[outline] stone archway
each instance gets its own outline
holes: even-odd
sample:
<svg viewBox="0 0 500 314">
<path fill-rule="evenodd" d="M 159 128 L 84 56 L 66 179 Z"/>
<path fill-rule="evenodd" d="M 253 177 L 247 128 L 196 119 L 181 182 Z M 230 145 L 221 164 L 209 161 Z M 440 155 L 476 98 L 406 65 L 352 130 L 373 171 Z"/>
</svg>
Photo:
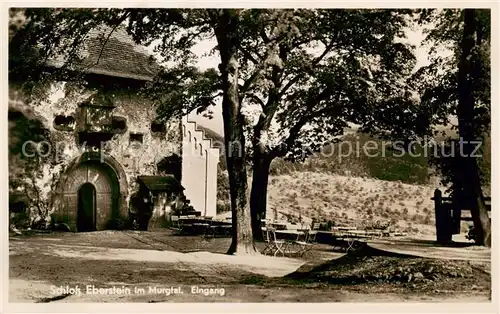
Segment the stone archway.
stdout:
<svg viewBox="0 0 500 314">
<path fill-rule="evenodd" d="M 79 199 L 80 189 L 87 184 L 91 184 L 95 189 L 95 214 L 94 219 L 95 227 L 93 230 L 113 229 L 122 227 L 128 216 L 128 208 L 127 204 L 128 188 L 126 176 L 120 164 L 112 156 L 100 156 L 100 154 L 85 153 L 73 161 L 61 177 L 57 188 L 56 199 L 56 215 L 68 224 L 71 230 L 81 231 L 83 229 L 90 231 L 84 224 L 79 226 L 78 211 L 81 200 Z"/>
</svg>

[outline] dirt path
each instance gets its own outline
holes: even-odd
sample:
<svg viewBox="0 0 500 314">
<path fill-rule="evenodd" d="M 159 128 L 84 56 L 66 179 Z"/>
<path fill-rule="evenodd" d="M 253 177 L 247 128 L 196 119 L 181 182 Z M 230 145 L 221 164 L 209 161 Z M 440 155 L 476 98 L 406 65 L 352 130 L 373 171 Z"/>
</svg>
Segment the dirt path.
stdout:
<svg viewBox="0 0 500 314">
<path fill-rule="evenodd" d="M 115 261 L 117 260 L 139 262 L 156 262 L 180 265 L 189 263 L 190 267 L 202 270 L 217 267 L 229 267 L 240 268 L 246 271 L 271 277 L 281 277 L 298 269 L 305 262 L 300 260 L 283 257 L 272 257 L 263 255 L 257 256 L 234 256 L 223 254 L 204 252 L 183 253 L 171 251 L 143 250 L 144 249 L 121 249 L 86 246 L 80 246 L 49 243 L 45 245 L 43 249 L 45 255 L 57 256 L 67 258 L 101 260 L 108 260 Z M 30 248 L 30 242 L 24 241 L 18 241 L 16 247 L 11 250 L 10 255 L 18 255 L 27 252 L 33 252 L 33 248 Z"/>
<path fill-rule="evenodd" d="M 306 269 L 312 264 L 321 265 L 324 259 L 331 260 L 344 255 L 330 252 L 315 252 L 312 260 L 305 265 L 303 260 L 262 256 L 256 257 L 240 257 L 221 254 L 227 247 L 226 238 L 207 242 L 194 238 L 183 238 L 151 233 L 137 240 L 124 233 L 108 233 L 106 237 L 95 234 L 90 235 L 74 234 L 12 238 L 9 244 L 9 302 L 354 302 L 445 301 L 449 302 L 488 301 L 490 296 L 484 289 L 476 291 L 467 286 L 460 290 L 416 290 L 410 287 L 374 283 L 366 284 L 348 284 L 344 285 L 314 282 L 288 281 L 283 276 L 298 269 Z M 173 251 L 182 246 L 187 253 Z"/>
</svg>

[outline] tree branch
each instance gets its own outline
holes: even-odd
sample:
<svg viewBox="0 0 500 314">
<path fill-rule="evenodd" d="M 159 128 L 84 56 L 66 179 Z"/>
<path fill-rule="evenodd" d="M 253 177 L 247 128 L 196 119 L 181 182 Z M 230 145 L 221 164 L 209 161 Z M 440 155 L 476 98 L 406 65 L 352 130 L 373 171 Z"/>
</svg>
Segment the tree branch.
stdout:
<svg viewBox="0 0 500 314">
<path fill-rule="evenodd" d="M 318 111 L 314 112 L 313 113 L 312 109 L 316 103 L 317 104 L 326 98 L 328 95 L 327 88 L 320 93 L 312 100 L 308 101 L 306 106 L 308 111 L 302 115 L 298 122 L 291 127 L 288 136 L 284 142 L 284 145 L 278 146 L 270 152 L 273 157 L 283 156 L 287 153 L 287 148 L 292 146 L 292 144 L 296 141 L 300 131 L 305 124 L 309 122 L 312 117 L 320 115 L 327 112 L 332 109 L 330 106 L 325 107 Z M 337 96 L 336 103 L 340 97 L 340 92 Z"/>
<path fill-rule="evenodd" d="M 269 44 L 267 43 L 271 42 L 271 40 L 267 35 L 265 31 L 265 28 L 263 27 L 260 32 L 260 35 L 263 40 L 265 44 Z"/>
<path fill-rule="evenodd" d="M 248 59 L 257 66 L 259 64 L 258 60 L 255 59 L 248 50 L 247 50 L 240 45 L 239 46 L 240 51 L 244 54 L 244 56 Z"/>
<path fill-rule="evenodd" d="M 321 55 L 313 60 L 311 64 L 311 68 L 312 67 L 316 65 L 332 50 L 335 45 L 335 39 L 332 39 L 329 45 L 325 47 L 325 49 Z M 297 83 L 300 78 L 304 76 L 303 75 L 302 73 L 298 75 L 297 75 L 286 84 L 284 88 L 280 91 L 280 97 L 284 95 L 290 87 Z"/>
<path fill-rule="evenodd" d="M 260 97 L 259 97 L 254 94 L 249 94 L 248 97 L 254 100 L 261 105 L 264 110 L 265 104 Z"/>
<path fill-rule="evenodd" d="M 241 88 L 240 92 L 242 96 L 242 100 L 250 88 L 252 84 L 260 74 L 262 71 L 262 69 L 261 68 L 257 68 L 251 76 L 251 77 L 246 80 L 244 84 Z"/>
</svg>

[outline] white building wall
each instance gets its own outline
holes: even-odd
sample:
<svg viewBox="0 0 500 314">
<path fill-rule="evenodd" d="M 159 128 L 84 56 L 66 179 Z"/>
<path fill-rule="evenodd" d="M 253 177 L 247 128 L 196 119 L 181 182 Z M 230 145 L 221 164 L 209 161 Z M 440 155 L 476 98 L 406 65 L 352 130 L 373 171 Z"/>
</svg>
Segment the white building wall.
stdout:
<svg viewBox="0 0 500 314">
<path fill-rule="evenodd" d="M 210 148 L 208 151 L 209 160 L 208 158 L 208 167 L 207 171 L 208 175 L 207 186 L 209 187 L 207 191 L 207 216 L 216 216 L 217 194 L 217 181 L 219 156 L 220 152 L 218 148 Z"/>
<path fill-rule="evenodd" d="M 182 123 L 183 142 L 182 147 L 182 184 L 185 189 L 185 195 L 187 199 L 191 201 L 191 205 L 204 216 L 216 216 L 217 177 L 217 167 L 219 159 L 219 149 L 211 147 L 211 140 L 205 138 L 204 133 L 196 128 L 196 123 L 191 121 L 184 117 Z"/>
</svg>

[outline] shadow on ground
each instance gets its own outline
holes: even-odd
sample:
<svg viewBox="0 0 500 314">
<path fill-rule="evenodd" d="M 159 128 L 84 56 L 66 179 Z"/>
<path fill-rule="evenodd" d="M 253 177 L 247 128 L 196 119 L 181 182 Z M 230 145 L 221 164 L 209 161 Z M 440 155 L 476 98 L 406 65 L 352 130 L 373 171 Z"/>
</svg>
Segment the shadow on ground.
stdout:
<svg viewBox="0 0 500 314">
<path fill-rule="evenodd" d="M 258 275 L 239 265 L 231 265 L 226 262 L 227 256 L 211 253 L 225 253 L 230 243 L 229 238 L 207 239 L 200 237 L 180 237 L 164 232 L 105 232 L 73 234 L 46 234 L 38 236 L 11 237 L 9 245 L 9 275 L 10 279 L 9 298 L 16 300 L 27 300 L 38 302 L 304 302 L 367 301 L 442 300 L 491 300 L 490 262 L 457 261 L 412 257 L 388 253 L 365 246 L 358 251 L 345 255 L 331 252 L 320 246 L 313 254 L 302 261 L 304 265 L 285 276 L 277 277 Z M 187 289 L 192 285 L 208 287 L 225 287 L 227 293 L 223 296 L 207 296 L 186 294 L 174 296 L 161 295 L 99 296 L 91 295 L 59 297 L 48 292 L 51 285 L 59 286 L 94 285 L 102 287 L 111 286 L 147 287 L 155 285 L 163 287 L 181 285 Z M 55 249 L 76 253 L 72 255 L 54 254 Z M 203 262 L 207 254 L 215 255 L 213 262 Z M 125 259 L 132 250 L 135 259 Z M 153 259 L 139 260 L 149 254 Z M 123 254 L 124 259 L 117 258 L 115 254 Z M 187 258 L 181 253 L 196 252 L 187 254 Z"/>
</svg>

